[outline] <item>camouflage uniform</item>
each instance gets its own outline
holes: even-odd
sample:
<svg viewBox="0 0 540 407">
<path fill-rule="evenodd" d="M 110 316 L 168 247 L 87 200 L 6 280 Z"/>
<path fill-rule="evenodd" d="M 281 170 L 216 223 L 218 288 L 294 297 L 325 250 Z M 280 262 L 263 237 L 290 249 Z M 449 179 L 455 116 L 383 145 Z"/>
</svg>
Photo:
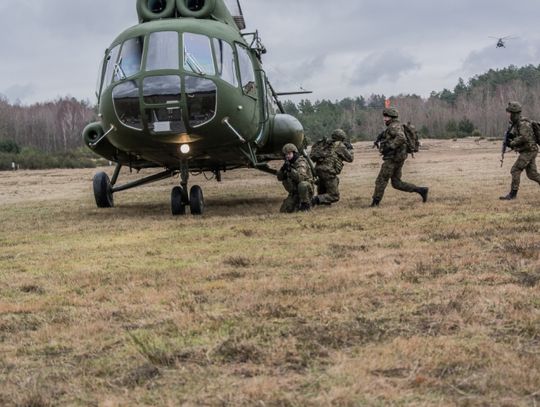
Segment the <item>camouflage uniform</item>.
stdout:
<svg viewBox="0 0 540 407">
<path fill-rule="evenodd" d="M 513 126 L 510 132 L 510 142 L 506 145 L 520 154 L 516 162 L 513 166 L 511 170 L 512 179 L 511 192 L 506 196 L 500 198 L 504 200 L 516 199 L 520 184 L 521 174 L 525 169 L 528 178 L 540 184 L 540 175 L 537 170 L 536 159 L 538 152 L 538 147 L 533 129 L 530 120 L 521 116 L 522 106 L 517 102 L 510 102 L 506 110 L 511 114 L 512 121 Z"/>
<path fill-rule="evenodd" d="M 314 198 L 313 203 L 316 204 L 329 205 L 339 201 L 340 197 L 339 188 L 340 181 L 338 177 L 342 170 L 345 162 L 352 163 L 354 159 L 354 153 L 351 146 L 344 143 L 346 139 L 346 135 L 343 130 L 339 129 L 333 132 L 331 140 L 324 140 L 320 141 L 325 144 L 324 148 L 329 152 L 322 158 L 314 158 L 316 162 L 315 170 L 319 181 L 317 190 L 318 196 Z"/>
<path fill-rule="evenodd" d="M 421 195 L 424 202 L 427 202 L 428 188 L 418 187 L 415 185 L 401 181 L 403 167 L 408 155 L 406 138 L 403 127 L 399 120 L 399 114 L 396 109 L 390 108 L 384 110 L 383 115 L 391 118 L 384 133 L 380 142 L 380 150 L 383 157 L 383 164 L 377 179 L 371 207 L 378 206 L 382 199 L 389 180 L 391 180 L 392 187 L 398 190 L 411 193 L 415 192 Z"/>
<path fill-rule="evenodd" d="M 278 171 L 277 176 L 278 180 L 282 182 L 284 187 L 289 194 L 282 204 L 280 212 L 285 213 L 292 213 L 298 211 L 308 211 L 311 207 L 311 202 L 314 192 L 313 176 L 310 165 L 306 159 L 298 154 L 297 148 L 291 144 L 287 144 L 282 151 L 286 154 L 290 151 L 294 152 L 294 158 L 290 161 L 286 161 L 282 168 Z"/>
</svg>

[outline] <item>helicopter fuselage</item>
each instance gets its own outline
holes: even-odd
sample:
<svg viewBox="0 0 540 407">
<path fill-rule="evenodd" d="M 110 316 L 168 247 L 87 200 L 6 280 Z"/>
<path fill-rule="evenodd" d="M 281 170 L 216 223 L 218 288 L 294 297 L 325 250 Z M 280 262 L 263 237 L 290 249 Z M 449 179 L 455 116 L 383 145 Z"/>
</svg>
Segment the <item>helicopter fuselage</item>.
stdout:
<svg viewBox="0 0 540 407">
<path fill-rule="evenodd" d="M 165 167 L 171 169 L 180 168 L 180 162 L 189 162 L 189 169 L 196 170 L 230 169 L 252 164 L 247 156 L 246 150 L 270 158 L 279 158 L 281 146 L 289 141 L 299 145 L 303 142 L 303 128 L 297 120 L 290 116 L 277 113 L 277 107 L 272 100 L 266 76 L 257 54 L 248 45 L 238 30 L 219 21 L 189 18 L 150 21 L 129 28 L 116 38 L 106 52 L 97 90 L 101 123 L 93 125 L 93 131 L 86 131 L 85 138 L 89 146 L 104 133 L 106 137 L 93 147 L 97 153 L 113 161 L 136 167 Z"/>
</svg>

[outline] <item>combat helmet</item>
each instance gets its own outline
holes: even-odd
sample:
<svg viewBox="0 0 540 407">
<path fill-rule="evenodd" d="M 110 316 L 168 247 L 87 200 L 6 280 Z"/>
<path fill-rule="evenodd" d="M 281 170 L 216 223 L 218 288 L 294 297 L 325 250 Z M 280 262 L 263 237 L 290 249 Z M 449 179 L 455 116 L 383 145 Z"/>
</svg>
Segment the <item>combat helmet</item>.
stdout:
<svg viewBox="0 0 540 407">
<path fill-rule="evenodd" d="M 284 146 L 282 150 L 283 154 L 285 155 L 291 152 L 298 153 L 298 149 L 294 144 L 290 143 Z"/>
<path fill-rule="evenodd" d="M 383 116 L 387 116 L 388 117 L 397 119 L 399 116 L 399 111 L 395 108 L 385 108 L 383 111 Z"/>
<path fill-rule="evenodd" d="M 335 129 L 337 130 L 334 130 L 331 136 L 333 140 L 338 141 L 345 141 L 347 137 L 347 136 L 344 130 L 340 129 Z"/>
<path fill-rule="evenodd" d="M 520 103 L 515 101 L 510 101 L 512 102 L 509 102 L 507 107 L 506 110 L 507 112 L 512 113 L 521 113 L 522 111 L 522 107 Z"/>
</svg>

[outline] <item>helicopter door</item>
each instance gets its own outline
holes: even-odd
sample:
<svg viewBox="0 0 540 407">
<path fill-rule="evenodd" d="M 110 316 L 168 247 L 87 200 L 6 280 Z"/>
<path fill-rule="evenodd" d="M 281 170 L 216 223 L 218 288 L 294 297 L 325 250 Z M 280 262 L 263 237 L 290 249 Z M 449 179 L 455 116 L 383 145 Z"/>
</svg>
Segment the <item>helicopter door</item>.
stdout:
<svg viewBox="0 0 540 407">
<path fill-rule="evenodd" d="M 249 119 L 249 129 L 244 129 L 244 134 L 249 135 L 255 134 L 258 130 L 260 119 L 260 112 L 258 104 L 259 95 L 253 63 L 248 48 L 237 43 L 236 46 L 238 58 L 238 62 L 240 77 L 240 85 L 244 96 L 243 99 L 243 107 L 245 114 Z"/>
</svg>

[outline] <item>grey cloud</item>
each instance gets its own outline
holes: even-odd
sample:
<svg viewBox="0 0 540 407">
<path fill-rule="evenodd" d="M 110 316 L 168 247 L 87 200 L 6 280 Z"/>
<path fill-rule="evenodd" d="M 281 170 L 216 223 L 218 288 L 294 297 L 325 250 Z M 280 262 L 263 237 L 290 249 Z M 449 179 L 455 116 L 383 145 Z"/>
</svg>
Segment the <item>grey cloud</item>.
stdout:
<svg viewBox="0 0 540 407">
<path fill-rule="evenodd" d="M 265 67 L 271 80 L 281 89 L 295 89 L 300 85 L 317 91 L 313 98 L 328 98 L 353 96 L 373 91 L 390 94 L 404 90 L 426 94 L 455 84 L 459 76 L 468 77 L 482 72 L 496 63 L 502 66 L 534 62 L 540 55 L 535 50 L 507 51 L 507 58 L 486 47 L 494 46 L 487 37 L 508 34 L 519 36 L 534 45 L 532 36 L 538 35 L 537 22 L 540 6 L 539 0 L 516 0 L 509 6 L 506 0 L 387 0 L 383 3 L 377 0 L 271 0 L 241 0 L 249 31 L 258 29 L 269 52 L 264 58 Z M 0 35 L 5 39 L 0 45 L 0 90 L 31 82 L 35 84 L 34 92 L 19 92 L 25 103 L 50 99 L 70 93 L 79 98 L 93 98 L 98 63 L 105 49 L 120 32 L 137 23 L 134 0 L 19 0 L 15 2 L 0 1 Z M 379 56 L 396 49 L 400 57 L 391 67 Z M 367 54 L 383 65 L 378 66 L 373 60 L 358 64 Z M 389 81 L 397 76 L 399 81 Z"/>
<path fill-rule="evenodd" d="M 294 61 L 290 62 L 286 61 L 270 66 L 267 72 L 267 76 L 271 81 L 276 90 L 283 91 L 281 90 L 293 91 L 298 90 L 300 86 L 304 88 L 309 85 L 310 80 L 319 72 L 325 69 L 326 55 L 319 55 L 312 58 L 305 59 L 298 61 Z"/>
<path fill-rule="evenodd" d="M 537 41 L 527 41 L 523 39 L 517 39 L 512 41 L 507 41 L 506 48 L 496 48 L 495 45 L 496 40 L 493 40 L 493 44 L 480 50 L 472 51 L 466 58 L 463 64 L 462 70 L 467 73 L 472 75 L 483 72 L 491 68 L 499 68 L 506 67 L 510 65 L 514 65 L 518 66 L 531 64 L 538 65 L 540 56 L 540 46 Z"/>
<path fill-rule="evenodd" d="M 36 86 L 33 84 L 26 84 L 22 85 L 16 84 L 9 87 L 2 92 L 9 100 L 14 102 L 19 100 L 23 100 L 29 97 L 34 95 L 36 92 Z"/>
<path fill-rule="evenodd" d="M 382 52 L 370 54 L 361 62 L 355 70 L 350 80 L 350 84 L 358 86 L 362 86 L 378 82 L 382 80 L 391 82 L 395 82 L 404 74 L 411 71 L 420 69 L 421 64 L 416 61 L 414 57 L 401 51 L 386 50 Z"/>
</svg>

